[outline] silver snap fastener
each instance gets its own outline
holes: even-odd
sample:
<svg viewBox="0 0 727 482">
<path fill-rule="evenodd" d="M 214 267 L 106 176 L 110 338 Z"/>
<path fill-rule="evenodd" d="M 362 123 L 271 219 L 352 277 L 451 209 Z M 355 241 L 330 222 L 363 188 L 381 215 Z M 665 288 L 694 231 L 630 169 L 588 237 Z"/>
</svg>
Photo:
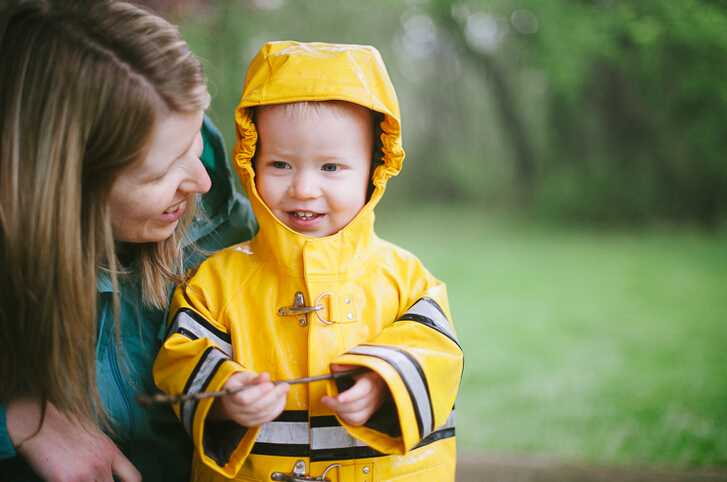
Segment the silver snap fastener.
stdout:
<svg viewBox="0 0 727 482">
<path fill-rule="evenodd" d="M 354 318 L 354 317 L 352 313 L 348 313 L 347 316 L 348 319 L 351 320 Z"/>
<path fill-rule="evenodd" d="M 363 467 L 363 473 L 368 474 L 370 470 L 368 466 L 364 466 L 366 467 Z"/>
<path fill-rule="evenodd" d="M 346 304 L 350 304 L 351 303 L 351 299 L 348 297 L 346 297 L 344 301 L 345 301 Z"/>
</svg>

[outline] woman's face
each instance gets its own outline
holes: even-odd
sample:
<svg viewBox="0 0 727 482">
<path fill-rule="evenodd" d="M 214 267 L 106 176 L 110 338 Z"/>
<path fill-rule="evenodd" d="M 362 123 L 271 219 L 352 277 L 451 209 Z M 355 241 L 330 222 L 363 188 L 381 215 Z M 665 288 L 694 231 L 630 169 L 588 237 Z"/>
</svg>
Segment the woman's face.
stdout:
<svg viewBox="0 0 727 482">
<path fill-rule="evenodd" d="M 200 159 L 204 147 L 200 131 L 203 118 L 203 110 L 193 112 L 166 112 L 160 116 L 150 140 L 150 145 L 144 157 L 122 169 L 111 187 L 110 200 L 113 234 L 115 241 L 135 243 L 158 242 L 171 236 L 184 212 L 187 200 L 194 194 L 207 192 L 212 184 Z"/>
</svg>

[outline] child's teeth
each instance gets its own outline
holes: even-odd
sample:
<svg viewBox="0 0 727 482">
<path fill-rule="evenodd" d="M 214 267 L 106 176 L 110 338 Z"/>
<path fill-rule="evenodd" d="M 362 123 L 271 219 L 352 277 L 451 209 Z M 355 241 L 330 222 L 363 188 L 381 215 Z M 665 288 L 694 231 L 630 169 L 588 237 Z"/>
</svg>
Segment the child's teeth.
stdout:
<svg viewBox="0 0 727 482">
<path fill-rule="evenodd" d="M 311 219 L 315 214 L 311 212 L 295 212 L 296 217 L 306 220 Z"/>
</svg>

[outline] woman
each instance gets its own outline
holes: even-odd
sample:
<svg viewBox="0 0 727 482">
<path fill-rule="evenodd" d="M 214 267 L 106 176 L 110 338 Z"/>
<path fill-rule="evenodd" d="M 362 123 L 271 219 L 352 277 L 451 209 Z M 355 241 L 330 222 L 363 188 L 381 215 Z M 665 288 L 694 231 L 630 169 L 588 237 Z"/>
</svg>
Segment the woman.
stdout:
<svg viewBox="0 0 727 482">
<path fill-rule="evenodd" d="M 202 68 L 173 26 L 146 11 L 122 2 L 56 2 L 32 0 L 4 8 L 0 18 L 0 249 L 3 276 L 0 282 L 0 403 L 0 473 L 11 480 L 113 480 L 113 475 L 124 481 L 188 480 L 190 443 L 170 407 L 141 408 L 134 395 L 156 391 L 150 371 L 165 324 L 165 310 L 173 282 L 185 282 L 181 274 L 211 250 L 252 237 L 255 227 L 248 202 L 234 191 L 220 135 L 203 113 L 210 103 Z M 194 207 L 199 193 L 202 205 Z"/>
</svg>

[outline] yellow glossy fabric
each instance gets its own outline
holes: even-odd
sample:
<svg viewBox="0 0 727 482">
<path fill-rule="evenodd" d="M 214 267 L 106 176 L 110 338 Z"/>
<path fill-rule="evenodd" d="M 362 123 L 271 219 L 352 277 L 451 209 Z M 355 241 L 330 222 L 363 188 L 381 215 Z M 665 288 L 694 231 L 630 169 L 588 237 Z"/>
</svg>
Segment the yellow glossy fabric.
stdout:
<svg viewBox="0 0 727 482">
<path fill-rule="evenodd" d="M 211 431 L 205 419 L 212 400 L 199 401 L 190 418 L 190 428 L 197 450 L 194 472 L 196 480 L 270 480 L 273 472 L 291 473 L 296 460 L 304 460 L 308 474 L 317 478 L 332 464 L 342 464 L 325 474 L 331 481 L 416 480 L 454 481 L 455 441 L 453 434 L 453 407 L 462 372 L 463 357 L 451 324 L 446 289 L 412 254 L 375 236 L 373 210 L 384 191 L 388 179 L 399 172 L 403 158 L 399 112 L 395 94 L 379 53 L 371 47 L 279 42 L 266 45 L 251 64 L 239 108 L 236 112 L 238 142 L 232 156 L 261 228 L 255 239 L 215 254 L 202 265 L 186 289 L 177 288 L 171 309 L 173 326 L 176 314 L 191 308 L 217 331 L 229 335 L 232 360 L 223 361 L 205 381 L 207 391 L 220 389 L 228 377 L 237 370 L 268 371 L 274 380 L 329 373 L 331 362 L 367 366 L 384 378 L 395 400 L 391 415 L 400 433 L 388 435 L 375 427 L 349 427 L 339 421 L 339 427 L 316 428 L 320 420 L 330 424 L 334 414 L 320 403 L 322 395 L 338 393 L 334 381 L 291 386 L 285 414 L 305 414 L 309 424 L 310 456 L 267 455 L 259 452 L 268 429 L 248 429 L 229 456 L 220 461 L 206 452 Z M 383 164 L 374 173 L 375 190 L 369 202 L 347 227 L 327 238 L 312 238 L 293 232 L 275 218 L 257 194 L 251 161 L 257 138 L 251 109 L 258 105 L 333 99 L 351 101 L 382 113 Z M 212 339 L 191 337 L 173 328 L 155 364 L 155 378 L 160 388 L 169 393 L 185 393 L 200 367 L 205 350 L 216 345 Z M 331 459 L 332 450 L 316 450 L 316 446 L 346 445 L 321 435 L 343 431 L 351 440 L 350 451 L 365 444 L 363 455 Z M 280 316 L 279 309 L 293 305 L 296 292 L 303 294 L 306 305 L 322 304 L 325 309 L 308 315 L 303 327 L 296 316 Z M 420 307 L 440 324 L 438 329 L 421 322 Z M 367 352 L 385 353 L 384 359 Z M 425 380 L 417 393 L 418 379 Z M 400 364 L 416 369 L 402 370 Z M 385 361 L 390 353 L 395 362 Z"/>
</svg>

